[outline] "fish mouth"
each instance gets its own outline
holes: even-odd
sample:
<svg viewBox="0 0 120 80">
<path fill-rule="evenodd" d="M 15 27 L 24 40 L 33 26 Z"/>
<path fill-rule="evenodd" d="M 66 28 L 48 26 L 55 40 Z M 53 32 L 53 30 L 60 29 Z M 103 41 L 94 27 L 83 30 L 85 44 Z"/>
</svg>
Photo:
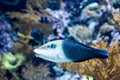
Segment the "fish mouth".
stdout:
<svg viewBox="0 0 120 80">
<path fill-rule="evenodd" d="M 42 50 L 36 49 L 32 50 L 35 52 L 35 56 L 40 58 L 45 57 L 47 56 L 43 55 Z"/>
<path fill-rule="evenodd" d="M 40 51 L 37 49 L 32 50 L 36 53 L 38 53 Z"/>
<path fill-rule="evenodd" d="M 32 50 L 35 52 L 35 56 L 38 57 L 40 57 L 40 53 L 39 55 L 38 52 L 40 50 L 37 49 Z"/>
<path fill-rule="evenodd" d="M 39 54 L 35 54 L 35 57 L 40 57 L 40 55 Z"/>
</svg>

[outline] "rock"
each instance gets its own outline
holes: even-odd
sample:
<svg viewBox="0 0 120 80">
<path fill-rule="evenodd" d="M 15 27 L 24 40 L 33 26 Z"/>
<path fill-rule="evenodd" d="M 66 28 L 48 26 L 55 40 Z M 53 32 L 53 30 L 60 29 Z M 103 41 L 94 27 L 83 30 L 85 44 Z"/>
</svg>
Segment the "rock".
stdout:
<svg viewBox="0 0 120 80">
<path fill-rule="evenodd" d="M 72 27 L 68 27 L 68 30 L 71 36 L 76 40 L 80 42 L 86 42 L 84 43 L 89 42 L 92 40 L 92 33 L 90 32 L 86 26 L 78 25 Z"/>
</svg>

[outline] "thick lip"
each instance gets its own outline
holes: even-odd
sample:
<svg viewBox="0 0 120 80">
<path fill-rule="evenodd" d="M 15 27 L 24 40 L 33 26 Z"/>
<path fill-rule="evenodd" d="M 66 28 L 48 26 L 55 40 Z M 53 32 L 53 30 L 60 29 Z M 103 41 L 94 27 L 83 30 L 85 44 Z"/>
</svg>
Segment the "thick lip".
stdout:
<svg viewBox="0 0 120 80">
<path fill-rule="evenodd" d="M 43 57 L 41 56 L 47 57 L 43 55 L 42 55 L 41 51 L 42 53 L 42 50 L 36 49 L 32 50 L 35 52 L 35 56 L 38 57 Z"/>
<path fill-rule="evenodd" d="M 36 53 L 38 53 L 38 49 L 36 49 L 32 50 Z"/>
<path fill-rule="evenodd" d="M 35 57 L 40 57 L 40 55 L 39 54 L 35 54 Z"/>
</svg>

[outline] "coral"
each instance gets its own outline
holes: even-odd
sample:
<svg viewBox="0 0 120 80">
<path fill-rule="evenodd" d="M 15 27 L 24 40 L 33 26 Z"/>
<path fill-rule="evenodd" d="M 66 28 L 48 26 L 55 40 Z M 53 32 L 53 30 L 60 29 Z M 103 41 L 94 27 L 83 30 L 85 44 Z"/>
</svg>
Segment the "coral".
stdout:
<svg viewBox="0 0 120 80">
<path fill-rule="evenodd" d="M 7 17 L 11 22 L 11 23 L 13 26 L 13 30 L 20 30 L 20 33 L 24 36 L 20 36 L 18 32 L 17 35 L 21 38 L 15 41 L 17 42 L 14 42 L 13 51 L 15 51 L 15 53 L 17 52 L 24 53 L 25 56 L 27 56 L 28 60 L 33 58 L 34 54 L 32 50 L 32 46 L 30 45 L 29 44 L 30 37 L 29 36 L 31 35 L 32 30 L 36 28 L 39 29 L 40 29 L 41 32 L 45 32 L 43 33 L 44 35 L 45 40 L 48 36 L 48 35 L 52 33 L 52 29 L 51 27 L 52 23 L 45 23 L 39 22 L 39 19 L 42 17 L 47 17 L 52 18 L 44 9 L 48 6 L 47 1 L 48 0 L 27 0 L 26 7 L 25 9 L 21 9 L 20 11 L 10 11 L 12 12 L 6 11 L 5 13 Z M 28 37 L 26 37 L 27 35 Z"/>
<path fill-rule="evenodd" d="M 14 56 L 12 53 L 8 52 L 9 53 L 4 53 L 2 57 L 2 61 L 1 59 L 2 63 L 2 68 L 4 68 L 10 71 L 14 71 L 15 70 L 22 64 L 25 59 L 26 58 L 22 55 L 18 53 L 17 52 Z"/>
<path fill-rule="evenodd" d="M 85 7 L 82 12 L 83 12 L 83 13 L 86 19 L 87 18 L 92 18 L 90 17 L 98 18 L 102 15 L 99 13 L 102 9 L 100 5 L 96 6 L 97 7 L 93 7 L 93 9 L 90 8 L 94 5 L 93 4 L 92 2 L 91 4 Z M 91 5 L 92 5 L 92 6 L 91 7 Z"/>
<path fill-rule="evenodd" d="M 120 1 L 118 0 L 111 0 L 111 2 L 115 8 L 120 8 L 119 5 L 120 7 Z"/>
<path fill-rule="evenodd" d="M 2 58 L 5 62 L 5 63 L 0 62 L 0 68 L 4 64 L 4 68 L 5 68 L 12 70 L 18 67 L 19 66 L 18 65 L 15 66 L 11 68 L 9 63 L 14 63 L 17 57 L 18 61 L 23 59 L 22 55 L 19 59 L 17 56 L 19 52 L 27 58 L 25 64 L 23 64 L 26 67 L 21 67 L 21 66 L 18 68 L 22 68 L 23 69 L 18 69 L 19 71 L 12 74 L 13 76 L 11 79 L 7 78 L 6 74 L 7 72 L 5 69 L 1 68 L 0 69 L 0 80 L 31 80 L 29 79 L 38 80 L 54 80 L 50 78 L 48 79 L 49 74 L 49 70 L 48 66 L 42 64 L 38 66 L 37 67 L 33 66 L 33 64 L 27 62 L 32 60 L 34 56 L 34 52 L 32 51 L 33 47 L 33 46 L 29 45 L 29 42 L 31 38 L 32 40 L 31 34 L 34 29 L 39 29 L 45 35 L 42 38 L 47 39 L 48 35 L 52 34 L 57 32 L 57 35 L 54 35 L 50 38 L 54 39 L 65 38 L 64 31 L 64 26 L 68 26 L 69 23 L 71 25 L 78 24 L 90 26 L 95 26 L 95 29 L 96 33 L 93 32 L 93 35 L 98 33 L 96 32 L 99 31 L 102 33 L 105 33 L 107 29 L 108 33 L 111 29 L 112 28 L 107 26 L 101 25 L 105 22 L 109 22 L 108 24 L 112 25 L 117 29 L 120 31 L 120 12 L 118 11 L 112 11 L 114 5 L 116 8 L 120 7 L 115 5 L 118 4 L 119 6 L 118 0 L 66 0 L 13 0 L 13 2 L 16 1 L 20 1 L 19 3 L 15 3 L 15 5 L 11 4 L 3 3 L 3 5 L 0 5 L 1 10 L 3 11 L 11 23 L 13 27 L 11 31 L 11 26 L 4 20 L 0 19 L 0 53 L 8 52 L 10 50 L 14 53 L 16 53 L 14 55 L 9 53 L 7 54 L 1 54 L 7 57 L 0 57 L 0 58 L 2 62 Z M 120 78 L 119 73 L 120 73 L 119 69 L 120 65 L 119 60 L 120 56 L 118 53 L 118 43 L 111 43 L 112 47 L 108 47 L 108 44 L 101 41 L 99 42 L 101 43 L 92 46 L 98 48 L 106 49 L 110 51 L 110 55 L 108 59 L 109 60 L 103 61 L 105 60 L 94 59 L 79 63 L 68 63 L 60 64 L 68 70 L 73 71 L 79 72 L 80 74 L 93 76 L 94 77 L 98 80 L 117 80 Z M 78 41 L 82 40 L 84 42 L 88 42 L 92 40 L 91 35 L 92 37 L 92 33 L 88 30 L 86 26 L 84 26 L 76 25 L 81 27 L 74 27 L 70 29 L 69 28 L 69 33 Z M 14 32 L 15 30 L 15 35 L 17 32 L 18 37 L 19 38 L 15 40 L 14 45 L 13 42 L 11 32 Z M 40 19 L 45 17 L 50 19 L 51 21 L 47 23 L 40 21 Z M 49 13 L 44 9 L 49 8 L 56 10 L 54 9 L 59 11 L 55 13 L 51 10 L 53 13 Z M 63 6 L 60 6 L 60 1 L 64 1 L 65 2 L 65 6 L 66 7 L 61 10 L 57 10 Z M 114 42 L 119 37 L 118 33 L 113 33 L 115 37 L 113 37 L 112 41 Z M 78 79 L 78 75 L 73 75 L 73 80 Z M 53 32 L 52 28 L 51 26 L 55 27 L 56 31 Z M 38 65 L 38 63 L 42 63 L 42 61 L 40 61 L 36 60 Z M 10 0 L 5 0 L 3 1 L 1 0 L 0 3 Z M 57 77 L 55 75 L 56 73 L 51 76 Z M 63 75 L 63 80 L 65 76 L 67 75 Z M 58 75 L 60 73 L 58 70 Z M 59 19 L 55 18 L 59 17 Z M 9 10 L 12 9 L 12 11 Z M 8 7 L 11 6 L 13 7 Z M 12 48 L 13 50 L 10 49 Z M 22 64 L 21 62 L 19 63 Z M 21 71 L 23 72 L 18 72 Z"/>
<path fill-rule="evenodd" d="M 105 23 L 102 25 L 101 26 L 99 30 L 99 34 L 97 34 L 97 38 L 98 40 L 101 36 L 105 36 L 104 37 L 103 41 L 106 41 L 110 43 L 112 39 L 113 38 L 115 33 L 117 32 L 114 27 L 114 26 L 111 25 L 107 23 Z"/>
<path fill-rule="evenodd" d="M 6 80 L 4 76 L 6 72 L 6 70 L 4 69 L 2 69 L 2 64 L 1 59 L 2 61 L 2 56 L 0 54 L 0 80 Z"/>
<path fill-rule="evenodd" d="M 0 55 L 0 80 L 19 80 L 17 74 L 14 73 L 14 71 L 10 71 L 14 69 L 15 71 L 15 65 L 16 65 L 16 69 L 18 68 L 18 66 L 22 63 L 19 61 L 17 66 L 16 63 L 14 66 L 14 62 L 13 64 L 10 63 L 14 61 L 15 63 L 14 59 L 15 59 L 15 56 L 10 53 L 7 54 L 5 54 L 6 55 L 7 59 L 6 57 L 7 60 L 4 59 L 6 58 L 2 55 L 5 55 L 3 54 Z M 20 58 L 23 59 L 23 58 L 24 57 L 19 54 L 17 54 L 17 57 L 22 57 Z M 17 59 L 16 61 L 18 61 Z M 11 65 L 11 69 L 10 67 Z M 19 56 L 19 55 L 20 55 L 21 56 Z M 11 56 L 12 56 L 12 57 L 11 58 Z M 7 64 L 7 62 L 8 62 L 8 63 Z M 7 69 L 8 69 L 8 70 L 7 71 Z"/>
<path fill-rule="evenodd" d="M 31 64 L 26 63 L 28 64 L 27 67 L 28 68 L 23 68 L 22 73 L 22 74 L 25 79 L 26 80 L 54 80 L 48 76 L 50 74 L 49 69 L 47 66 L 42 64 L 36 67 L 35 67 L 30 63 Z"/>
<path fill-rule="evenodd" d="M 88 29 L 86 26 L 77 25 L 73 27 L 68 27 L 68 30 L 71 36 L 73 36 L 76 40 L 80 42 L 81 41 L 87 43 L 85 42 L 90 42 L 92 39 L 92 34 Z"/>
<path fill-rule="evenodd" d="M 51 33 L 51 29 L 50 25 L 52 24 L 43 24 L 39 22 L 39 20 L 40 16 L 43 16 L 41 15 L 37 15 L 33 13 L 34 14 L 30 13 L 25 14 L 23 13 L 15 12 L 14 12 L 7 13 L 10 15 L 9 18 L 14 19 L 18 19 L 17 23 L 16 21 L 13 21 L 13 26 L 15 30 L 16 28 L 20 29 L 18 28 L 22 29 L 22 33 L 25 35 L 29 35 L 29 31 L 30 31 L 35 28 L 40 28 L 41 31 L 45 33 L 45 37 L 49 36 L 47 35 Z"/>
<path fill-rule="evenodd" d="M 110 14 L 112 14 L 112 18 L 108 21 L 113 25 L 114 25 L 116 29 L 120 31 L 120 26 L 119 28 L 120 24 L 120 12 L 116 10 L 117 11 L 115 11 Z"/>
<path fill-rule="evenodd" d="M 66 11 L 61 9 L 56 11 L 52 11 L 51 9 L 47 8 L 46 11 L 54 17 L 53 22 L 53 26 L 57 26 L 55 25 L 60 24 L 63 26 L 68 26 L 69 20 L 68 18 L 70 17 L 70 13 L 69 13 Z"/>
<path fill-rule="evenodd" d="M 13 39 L 11 37 L 13 36 L 10 34 L 12 31 L 12 27 L 11 26 L 5 18 L 4 16 L 0 16 L 0 54 L 6 52 L 7 52 L 12 48 L 13 44 Z"/>
<path fill-rule="evenodd" d="M 97 80 L 116 80 L 120 78 L 120 76 L 117 74 L 120 74 L 120 69 L 119 71 L 120 63 L 120 55 L 118 51 L 119 49 L 118 42 L 116 42 L 110 47 L 107 46 L 109 45 L 101 40 L 98 44 L 92 46 L 92 47 L 104 49 L 108 50 L 110 54 L 109 53 L 109 58 L 106 60 L 104 60 L 94 59 L 79 63 L 71 63 L 59 64 L 61 65 L 67 69 L 67 70 L 79 72 L 81 74 L 89 75 L 92 76 Z"/>
<path fill-rule="evenodd" d="M 114 29 L 114 27 L 113 26 L 108 24 L 109 23 L 104 23 L 100 28 L 99 32 L 102 34 L 103 34 L 110 31 Z"/>
<path fill-rule="evenodd" d="M 32 50 L 32 46 L 30 45 L 28 45 L 29 39 L 24 39 L 26 40 L 21 40 L 14 42 L 13 50 L 16 54 L 17 52 L 21 53 L 25 53 L 23 54 L 27 59 L 28 61 L 32 59 L 34 56 L 34 52 Z"/>
<path fill-rule="evenodd" d="M 43 9 L 42 10 L 48 7 L 48 4 L 49 0 L 41 0 L 43 1 L 37 0 L 31 0 L 33 1 L 29 0 L 28 1 L 28 5 L 27 3 L 28 8 L 33 8 L 34 10 L 38 9 L 39 10 Z"/>
<path fill-rule="evenodd" d="M 45 0 L 39 1 L 41 0 L 28 0 L 27 4 L 26 5 L 26 9 L 22 9 L 22 10 L 18 12 L 13 12 L 15 11 L 11 12 L 7 12 L 5 13 L 7 16 L 10 21 L 11 19 L 12 26 L 13 24 L 14 29 L 18 28 L 19 30 L 19 28 L 23 30 L 22 31 L 24 35 L 28 35 L 29 32 L 27 31 L 30 31 L 35 28 L 40 28 L 41 31 L 45 33 L 45 38 L 52 32 L 51 29 L 51 23 L 47 24 L 39 22 L 39 18 L 44 16 L 46 17 L 53 18 L 44 10 L 42 9 L 45 9 L 47 7 L 47 1 Z M 46 7 L 44 7 L 45 5 Z"/>
<path fill-rule="evenodd" d="M 93 80 L 95 79 L 91 76 L 83 75 L 83 80 Z"/>
</svg>

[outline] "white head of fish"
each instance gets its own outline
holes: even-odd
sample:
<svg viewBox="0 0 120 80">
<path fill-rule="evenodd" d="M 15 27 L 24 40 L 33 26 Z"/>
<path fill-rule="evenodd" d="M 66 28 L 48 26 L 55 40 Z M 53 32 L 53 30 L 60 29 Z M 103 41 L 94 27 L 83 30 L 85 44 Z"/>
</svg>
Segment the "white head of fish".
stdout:
<svg viewBox="0 0 120 80">
<path fill-rule="evenodd" d="M 34 50 L 35 54 L 36 52 L 35 56 L 38 57 L 42 58 L 49 61 L 56 62 L 71 62 L 71 60 L 70 60 L 66 57 L 62 48 L 62 46 L 63 40 L 54 40 L 56 41 L 52 41 L 45 44 L 35 49 Z"/>
</svg>

